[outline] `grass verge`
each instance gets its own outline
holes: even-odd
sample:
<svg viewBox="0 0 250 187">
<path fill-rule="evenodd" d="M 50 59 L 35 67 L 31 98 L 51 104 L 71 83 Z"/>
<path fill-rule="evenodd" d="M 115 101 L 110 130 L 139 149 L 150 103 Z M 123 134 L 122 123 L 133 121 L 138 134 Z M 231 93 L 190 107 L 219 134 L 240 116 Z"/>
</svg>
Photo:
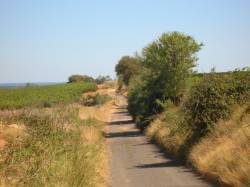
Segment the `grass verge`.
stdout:
<svg viewBox="0 0 250 187">
<path fill-rule="evenodd" d="M 0 110 L 0 144 L 2 143 L 0 151 L 0 186 L 85 186 L 92 187 L 106 186 L 107 170 L 106 146 L 103 134 L 105 129 L 104 122 L 110 117 L 107 115 L 84 115 L 88 108 L 75 103 L 80 98 L 82 93 L 95 90 L 96 84 L 81 84 L 55 85 L 57 86 L 27 88 L 12 90 L 0 90 L 5 93 L 0 96 L 0 105 L 5 110 Z M 101 113 L 112 105 L 112 101 L 104 104 L 91 108 L 92 113 Z M 37 103 L 45 101 L 54 103 L 49 107 L 45 107 Z M 17 99 L 22 97 L 22 102 Z M 3 98 L 8 99 L 3 102 Z M 97 116 L 101 118 L 96 120 Z"/>
<path fill-rule="evenodd" d="M 102 186 L 105 182 L 105 178 L 103 172 L 105 169 L 104 157 L 105 151 L 105 146 L 102 134 L 102 125 L 96 121 L 95 123 L 77 118 L 79 109 L 80 108 L 69 106 L 68 107 L 52 109 L 43 111 L 45 109 L 26 111 L 22 112 L 15 117 L 22 123 L 25 122 L 26 128 L 26 135 L 17 141 L 11 141 L 5 149 L 1 151 L 1 184 L 7 186 Z"/>
<path fill-rule="evenodd" d="M 164 112 L 157 117 L 146 129 L 146 134 L 160 144 L 168 151 L 195 167 L 201 174 L 220 183 L 224 186 L 228 186 L 245 187 L 250 186 L 250 154 L 250 149 L 249 145 L 250 141 L 250 103 L 249 96 L 250 92 L 249 71 L 236 71 L 229 74 L 209 74 L 205 76 L 196 84 L 191 88 L 185 101 L 179 106 L 167 104 Z"/>
<path fill-rule="evenodd" d="M 166 149 L 169 152 L 180 159 L 185 160 L 193 166 L 204 176 L 215 181 L 220 182 L 222 186 L 226 186 L 245 187 L 250 186 L 250 149 L 249 145 L 250 135 L 250 128 L 249 124 L 250 118 L 250 104 L 246 104 L 241 106 L 236 106 L 235 110 L 229 119 L 217 121 L 214 129 L 204 137 L 194 143 L 190 141 L 195 133 L 187 127 L 183 122 L 183 115 L 178 107 L 173 106 L 155 119 L 145 130 L 146 135 Z"/>
</svg>

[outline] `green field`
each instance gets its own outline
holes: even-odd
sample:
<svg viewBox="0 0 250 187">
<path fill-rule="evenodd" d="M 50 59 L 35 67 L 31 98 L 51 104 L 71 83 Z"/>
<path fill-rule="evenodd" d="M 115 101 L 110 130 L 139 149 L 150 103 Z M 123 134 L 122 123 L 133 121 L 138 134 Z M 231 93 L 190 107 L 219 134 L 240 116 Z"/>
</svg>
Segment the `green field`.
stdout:
<svg viewBox="0 0 250 187">
<path fill-rule="evenodd" d="M 96 84 L 92 83 L 72 83 L 70 84 L 63 84 L 57 85 L 29 87 L 13 89 L 0 89 L 0 109 L 15 109 L 25 107 L 35 106 L 40 107 L 49 107 L 55 104 L 62 103 L 68 103 L 76 101 L 79 99 L 81 93 L 89 91 L 96 91 Z"/>
<path fill-rule="evenodd" d="M 79 117 L 79 111 L 82 105 L 76 105 L 72 103 L 79 103 L 82 92 L 94 91 L 98 88 L 95 83 L 71 83 L 56 85 L 30 87 L 11 89 L 0 89 L 0 140 L 8 142 L 4 149 L 0 149 L 1 160 L 0 161 L 0 186 L 90 186 L 88 187 L 100 186 L 105 183 L 105 177 L 100 172 L 100 170 L 105 171 L 105 142 L 103 136 L 103 123 L 91 118 L 83 120 Z M 13 123 L 18 127 L 14 128 L 10 127 Z M 93 137 L 90 141 L 89 136 Z"/>
</svg>

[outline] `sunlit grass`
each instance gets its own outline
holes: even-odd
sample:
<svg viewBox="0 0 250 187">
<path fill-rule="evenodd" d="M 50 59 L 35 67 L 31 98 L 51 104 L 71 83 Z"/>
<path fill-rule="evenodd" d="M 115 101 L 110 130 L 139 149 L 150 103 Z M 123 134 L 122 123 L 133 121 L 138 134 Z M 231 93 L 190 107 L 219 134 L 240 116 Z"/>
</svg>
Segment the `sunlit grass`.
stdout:
<svg viewBox="0 0 250 187">
<path fill-rule="evenodd" d="M 17 141 L 13 140 L 8 145 L 1 153 L 1 181 L 2 185 L 11 186 L 95 186 L 104 184 L 104 178 L 102 172 L 104 165 L 103 153 L 105 155 L 105 145 L 102 136 L 102 125 L 96 125 L 100 122 L 88 120 L 81 121 L 78 117 L 78 107 L 68 106 L 49 110 L 41 109 L 33 111 L 24 111 L 16 116 L 16 120 L 19 117 L 21 123 L 25 122 L 26 127 L 25 134 L 21 140 Z"/>
<path fill-rule="evenodd" d="M 95 91 L 97 86 L 93 83 L 75 83 L 73 84 L 63 84 L 57 85 L 29 87 L 13 89 L 0 89 L 0 109 L 14 109 L 33 106 L 46 107 L 50 107 L 55 104 L 61 103 L 68 103 L 76 101 L 80 98 L 81 93 L 89 91 Z"/>
<path fill-rule="evenodd" d="M 83 93 L 97 90 L 96 85 L 92 83 L 81 83 L 77 84 L 73 84 L 57 85 L 41 87 L 30 87 L 18 89 L 0 89 L 0 121 L 1 128 L 0 137 L 8 142 L 0 151 L 0 186 L 87 186 L 91 187 L 100 186 L 105 186 L 106 180 L 106 147 L 103 135 L 104 123 L 94 117 L 80 118 L 79 112 L 86 113 L 86 108 L 80 105 L 80 98 Z M 98 109 L 95 113 L 101 112 Z M 102 104 L 97 107 L 102 108 Z"/>
</svg>

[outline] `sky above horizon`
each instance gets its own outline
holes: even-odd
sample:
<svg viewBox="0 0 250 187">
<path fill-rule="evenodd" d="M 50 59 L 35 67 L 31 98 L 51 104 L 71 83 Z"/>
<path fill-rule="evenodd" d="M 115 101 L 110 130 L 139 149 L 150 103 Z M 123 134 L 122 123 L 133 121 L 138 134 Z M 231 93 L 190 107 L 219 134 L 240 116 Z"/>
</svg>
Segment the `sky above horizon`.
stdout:
<svg viewBox="0 0 250 187">
<path fill-rule="evenodd" d="M 226 71 L 243 67 L 250 66 L 250 0 L 208 0 L 204 1 L 196 0 L 128 0 L 124 1 L 114 0 L 99 1 L 95 0 L 75 0 L 71 1 L 61 0 L 45 0 L 41 1 L 23 0 L 0 0 L 0 83 L 43 82 L 59 82 L 66 81 L 71 74 L 83 74 L 92 76 L 105 75 L 115 76 L 114 68 L 120 58 L 125 55 L 133 55 L 138 52 L 149 43 L 156 39 L 164 32 L 178 31 L 192 36 L 199 42 L 204 44 L 202 50 L 198 53 L 199 61 L 196 69 L 200 72 L 208 72 L 213 66 L 218 71 Z"/>
</svg>

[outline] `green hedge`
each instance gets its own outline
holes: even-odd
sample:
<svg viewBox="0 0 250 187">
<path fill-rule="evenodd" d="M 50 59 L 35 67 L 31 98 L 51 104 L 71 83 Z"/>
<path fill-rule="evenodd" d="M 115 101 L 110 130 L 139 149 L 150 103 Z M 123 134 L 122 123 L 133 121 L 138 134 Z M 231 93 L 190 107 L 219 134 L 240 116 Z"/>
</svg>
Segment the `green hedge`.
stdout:
<svg viewBox="0 0 250 187">
<path fill-rule="evenodd" d="M 243 103 L 248 98 L 250 90 L 250 70 L 244 71 L 235 71 L 235 72 L 219 74 L 215 73 L 207 74 L 201 79 L 199 83 L 194 86 L 191 90 L 189 97 L 184 105 L 186 113 L 186 117 L 189 123 L 194 129 L 209 130 L 218 120 L 227 118 L 231 113 L 233 109 L 233 105 Z"/>
</svg>

